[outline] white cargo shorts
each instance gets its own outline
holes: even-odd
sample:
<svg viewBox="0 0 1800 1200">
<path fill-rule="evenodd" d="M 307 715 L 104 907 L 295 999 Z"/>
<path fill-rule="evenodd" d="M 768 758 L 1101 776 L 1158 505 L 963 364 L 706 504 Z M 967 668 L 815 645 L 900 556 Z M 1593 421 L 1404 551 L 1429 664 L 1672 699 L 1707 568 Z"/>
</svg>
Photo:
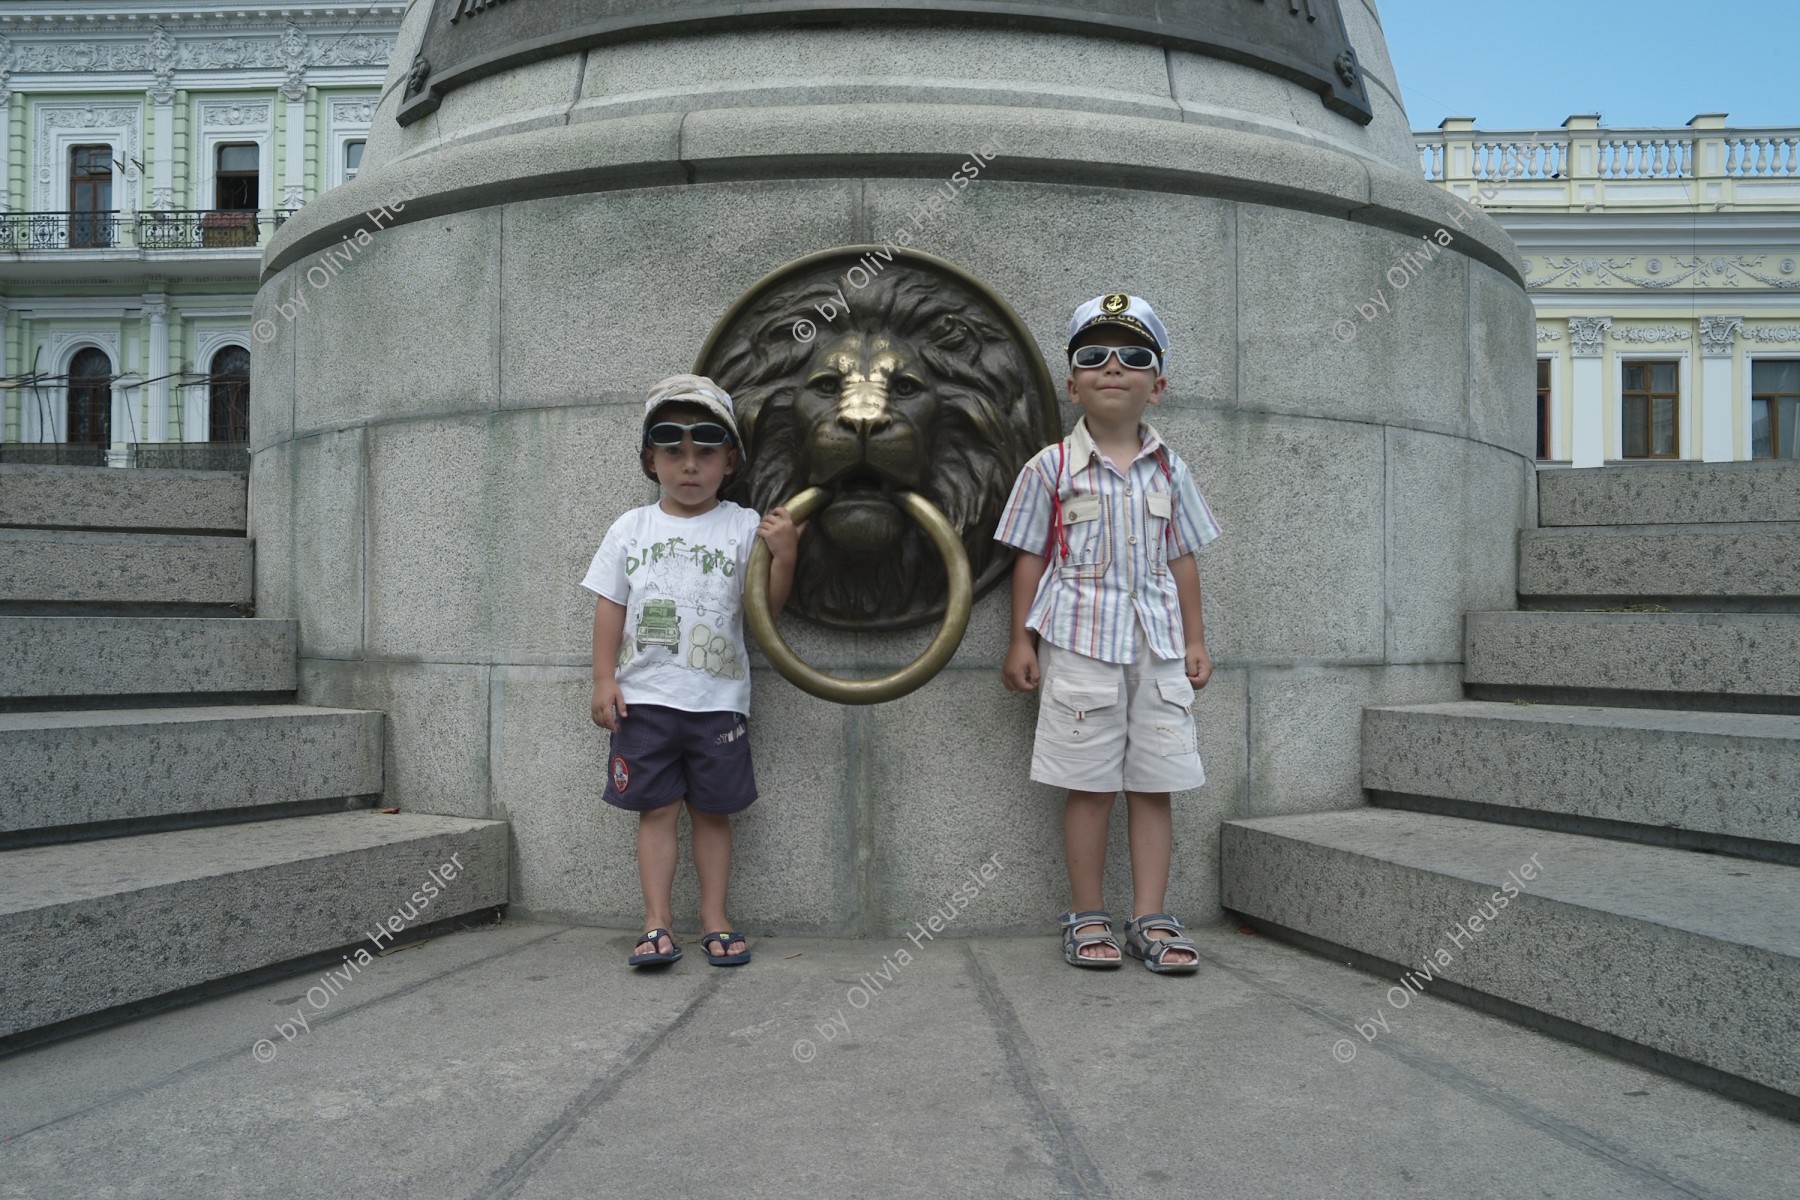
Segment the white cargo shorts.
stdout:
<svg viewBox="0 0 1800 1200">
<path fill-rule="evenodd" d="M 1140 627 L 1137 633 L 1136 660 L 1130 664 L 1106 663 L 1039 640 L 1040 706 L 1030 776 L 1032 780 L 1072 790 L 1095 792 L 1174 792 L 1200 787 L 1206 779 L 1197 748 L 1193 710 L 1195 693 L 1186 676 L 1184 659 L 1159 660 L 1146 648 Z"/>
</svg>

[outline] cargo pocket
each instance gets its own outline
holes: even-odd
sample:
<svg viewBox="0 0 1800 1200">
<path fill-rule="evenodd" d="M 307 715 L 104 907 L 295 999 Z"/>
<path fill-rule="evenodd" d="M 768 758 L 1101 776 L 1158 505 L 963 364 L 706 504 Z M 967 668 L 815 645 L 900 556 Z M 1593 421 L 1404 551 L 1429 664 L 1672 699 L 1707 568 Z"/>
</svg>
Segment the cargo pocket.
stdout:
<svg viewBox="0 0 1800 1200">
<path fill-rule="evenodd" d="M 1157 688 L 1161 702 L 1157 709 L 1157 740 L 1160 753 L 1166 757 L 1194 753 L 1196 748 L 1192 708 L 1195 692 L 1186 679 L 1165 678 L 1157 680 Z"/>
<path fill-rule="evenodd" d="M 1096 739 L 1095 727 L 1098 721 L 1113 716 L 1108 710 L 1119 703 L 1119 684 L 1080 684 L 1053 679 L 1050 685 L 1050 699 L 1055 706 L 1056 724 L 1059 730 L 1067 736 L 1071 745 L 1082 745 Z"/>
</svg>

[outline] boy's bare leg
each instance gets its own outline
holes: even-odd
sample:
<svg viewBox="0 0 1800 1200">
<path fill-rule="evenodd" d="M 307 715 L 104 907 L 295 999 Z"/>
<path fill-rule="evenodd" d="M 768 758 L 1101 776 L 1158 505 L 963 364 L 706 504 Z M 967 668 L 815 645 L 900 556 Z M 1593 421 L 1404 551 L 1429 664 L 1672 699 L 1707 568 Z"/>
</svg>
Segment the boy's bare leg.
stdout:
<svg viewBox="0 0 1800 1200">
<path fill-rule="evenodd" d="M 658 928 L 672 929 L 672 887 L 678 852 L 677 823 L 682 804 L 677 801 L 640 814 L 637 847 L 640 880 L 645 903 L 645 932 Z M 674 947 L 667 936 L 659 937 L 655 950 L 660 953 L 671 953 Z"/>
<path fill-rule="evenodd" d="M 689 812 L 692 829 L 692 842 L 695 865 L 699 883 L 702 933 L 732 930 L 726 911 L 726 899 L 730 875 L 731 843 L 730 819 L 728 815 L 701 812 L 689 805 Z M 745 953 L 745 942 L 740 938 L 731 941 L 721 952 L 734 957 Z"/>
<path fill-rule="evenodd" d="M 1128 835 L 1133 887 L 1133 918 L 1163 912 L 1172 854 L 1172 810 L 1170 793 L 1127 792 Z M 1169 950 L 1164 960 L 1171 965 L 1196 962 L 1196 956 L 1188 950 Z M 1148 939 L 1164 940 L 1173 935 L 1165 931 L 1152 931 L 1145 934 Z"/>
<path fill-rule="evenodd" d="M 1070 790 L 1066 806 L 1064 822 L 1065 852 L 1072 896 L 1071 911 L 1104 910 L 1103 879 L 1108 828 L 1117 794 Z M 1082 958 L 1117 959 L 1119 952 L 1105 945 L 1090 945 L 1079 951 Z M 1107 932 L 1103 926 L 1095 924 L 1077 927 L 1076 934 L 1097 934 Z"/>
</svg>

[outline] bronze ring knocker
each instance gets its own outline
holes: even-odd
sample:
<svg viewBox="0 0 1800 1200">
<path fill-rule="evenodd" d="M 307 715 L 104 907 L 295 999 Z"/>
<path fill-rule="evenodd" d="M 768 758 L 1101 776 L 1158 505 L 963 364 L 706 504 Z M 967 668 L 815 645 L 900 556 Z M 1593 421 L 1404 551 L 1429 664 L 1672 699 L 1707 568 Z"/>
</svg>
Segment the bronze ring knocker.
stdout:
<svg viewBox="0 0 1800 1200">
<path fill-rule="evenodd" d="M 924 497 L 912 492 L 899 492 L 894 497 L 898 505 L 926 532 L 943 560 L 947 579 L 947 601 L 944 619 L 937 636 L 917 659 L 892 674 L 871 679 L 845 680 L 816 670 L 794 653 L 777 631 L 768 603 L 768 580 L 773 555 L 759 537 L 750 557 L 744 596 L 746 622 L 771 664 L 791 683 L 815 697 L 842 704 L 873 704 L 897 699 L 923 686 L 949 662 L 966 630 L 972 609 L 973 585 L 969 561 L 956 530 L 942 512 Z M 805 520 L 831 497 L 826 488 L 808 487 L 784 505 L 796 525 Z"/>
</svg>

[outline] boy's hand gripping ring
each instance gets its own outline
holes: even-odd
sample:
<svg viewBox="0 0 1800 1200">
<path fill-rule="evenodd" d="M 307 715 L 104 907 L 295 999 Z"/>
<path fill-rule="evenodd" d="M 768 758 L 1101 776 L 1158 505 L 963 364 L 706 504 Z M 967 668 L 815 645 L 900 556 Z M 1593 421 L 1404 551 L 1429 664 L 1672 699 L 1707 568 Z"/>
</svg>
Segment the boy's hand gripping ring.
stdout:
<svg viewBox="0 0 1800 1200">
<path fill-rule="evenodd" d="M 948 591 L 945 619 L 936 637 L 916 660 L 890 675 L 869 679 L 843 679 L 820 672 L 803 661 L 789 648 L 776 629 L 768 602 L 768 580 L 773 555 L 759 537 L 750 557 L 744 596 L 746 622 L 771 664 L 788 680 L 812 696 L 846 705 L 879 703 L 899 698 L 923 686 L 948 663 L 966 631 L 972 607 L 973 587 L 969 561 L 957 532 L 940 510 L 916 492 L 897 492 L 896 503 L 925 530 L 944 562 Z M 784 504 L 795 524 L 805 521 L 830 499 L 829 491 L 812 486 Z"/>
</svg>

